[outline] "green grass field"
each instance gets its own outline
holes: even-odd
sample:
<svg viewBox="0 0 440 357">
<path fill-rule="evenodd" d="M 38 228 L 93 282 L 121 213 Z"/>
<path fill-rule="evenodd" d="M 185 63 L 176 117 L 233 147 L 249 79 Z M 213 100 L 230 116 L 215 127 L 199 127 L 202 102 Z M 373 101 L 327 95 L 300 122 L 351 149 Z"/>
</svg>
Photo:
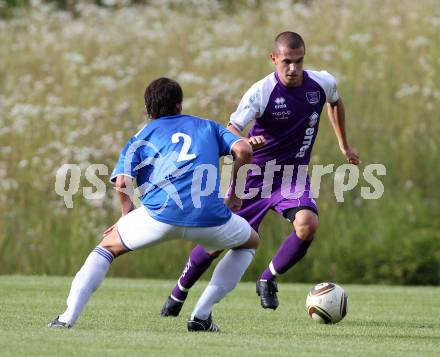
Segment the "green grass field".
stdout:
<svg viewBox="0 0 440 357">
<path fill-rule="evenodd" d="M 108 278 L 92 299 L 75 327 L 69 330 L 50 330 L 45 324 L 63 310 L 71 278 L 45 277 L 0 276 L 0 356 L 73 355 L 77 356 L 100 355 L 122 355 L 223 356 L 328 355 L 332 353 L 342 356 L 440 356 L 440 287 L 401 287 L 345 285 L 349 298 L 349 312 L 345 320 L 336 325 L 318 325 L 307 316 L 304 305 L 306 294 L 311 284 L 280 284 L 280 308 L 275 312 L 261 309 L 252 283 L 243 283 L 215 308 L 214 317 L 222 330 L 221 334 L 191 333 L 186 332 L 186 320 L 206 282 L 199 283 L 193 290 L 179 318 L 160 318 L 159 311 L 173 281 Z"/>
</svg>

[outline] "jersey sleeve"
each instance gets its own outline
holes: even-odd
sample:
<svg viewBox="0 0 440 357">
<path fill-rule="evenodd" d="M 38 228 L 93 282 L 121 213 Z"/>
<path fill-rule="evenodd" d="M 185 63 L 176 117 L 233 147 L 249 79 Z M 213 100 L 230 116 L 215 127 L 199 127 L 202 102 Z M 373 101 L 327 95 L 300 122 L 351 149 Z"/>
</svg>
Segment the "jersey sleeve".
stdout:
<svg viewBox="0 0 440 357">
<path fill-rule="evenodd" d="M 260 107 L 261 99 L 261 89 L 258 85 L 258 83 L 256 83 L 245 93 L 240 102 L 236 111 L 230 115 L 230 123 L 239 130 L 242 131 L 249 123 L 262 115 Z"/>
<path fill-rule="evenodd" d="M 339 99 L 339 95 L 337 90 L 337 86 L 335 78 L 331 74 L 326 71 L 307 71 L 310 77 L 314 80 L 321 86 L 325 93 L 326 97 L 326 101 L 329 103 L 335 103 Z"/>
<path fill-rule="evenodd" d="M 215 123 L 217 132 L 218 133 L 219 143 L 219 152 L 221 156 L 223 156 L 230 155 L 233 145 L 238 141 L 242 140 L 242 138 L 241 138 L 217 123 Z"/>
<path fill-rule="evenodd" d="M 110 177 L 110 181 L 114 183 L 118 176 L 127 176 L 133 178 L 137 177 L 138 171 L 136 168 L 139 164 L 141 162 L 140 158 L 139 147 L 136 143 L 136 137 L 132 137 L 126 144 L 123 149 L 122 149 L 116 165 Z"/>
<path fill-rule="evenodd" d="M 339 99 L 339 95 L 337 90 L 337 86 L 335 78 L 331 74 L 326 71 L 322 71 L 326 80 L 327 84 L 325 89 L 326 93 L 326 99 L 328 103 L 334 103 Z"/>
<path fill-rule="evenodd" d="M 245 94 L 241 100 L 237 109 L 234 113 L 231 114 L 230 123 L 239 130 L 242 131 L 250 122 L 259 118 L 263 115 L 267 106 L 272 92 L 277 84 L 277 80 L 274 73 L 271 73 L 261 80 L 255 83 Z"/>
</svg>

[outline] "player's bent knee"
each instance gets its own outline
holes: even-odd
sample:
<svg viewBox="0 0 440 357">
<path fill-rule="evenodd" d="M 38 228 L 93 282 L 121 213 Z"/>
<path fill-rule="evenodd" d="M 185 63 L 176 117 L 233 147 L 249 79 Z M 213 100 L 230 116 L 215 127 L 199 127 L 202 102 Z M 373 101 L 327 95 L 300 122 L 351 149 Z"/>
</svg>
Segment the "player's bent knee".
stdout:
<svg viewBox="0 0 440 357">
<path fill-rule="evenodd" d="M 253 239 L 255 246 L 254 245 L 253 249 L 257 249 L 260 243 L 260 238 L 258 233 L 254 230 L 252 230 L 251 237 L 251 239 Z"/>
<path fill-rule="evenodd" d="M 114 257 L 117 257 L 127 252 L 127 248 L 123 245 L 121 240 L 117 231 L 117 229 L 113 229 L 109 234 L 105 236 L 99 244 L 99 245 L 112 253 Z"/>
<path fill-rule="evenodd" d="M 305 224 L 301 225 L 296 225 L 295 228 L 296 235 L 301 239 L 304 240 L 309 240 L 313 239 L 313 236 L 316 231 L 318 226 L 314 224 Z"/>
<path fill-rule="evenodd" d="M 242 245 L 237 248 L 256 249 L 257 249 L 260 241 L 258 233 L 253 229 L 252 229 L 250 237 L 248 241 L 247 241 Z"/>
<path fill-rule="evenodd" d="M 222 250 L 217 250 L 219 251 L 208 252 L 208 253 L 212 258 L 216 258 L 224 251 Z"/>
<path fill-rule="evenodd" d="M 250 245 L 246 248 L 253 249 L 257 249 L 259 245 L 259 241 L 258 237 L 257 239 L 250 238 L 252 239 L 249 241 Z"/>
<path fill-rule="evenodd" d="M 303 240 L 309 240 L 313 239 L 313 236 L 317 229 L 319 224 L 319 220 L 317 214 L 311 211 L 307 210 L 302 210 L 297 213 L 295 221 L 293 223 L 295 231 L 298 237 Z"/>
</svg>

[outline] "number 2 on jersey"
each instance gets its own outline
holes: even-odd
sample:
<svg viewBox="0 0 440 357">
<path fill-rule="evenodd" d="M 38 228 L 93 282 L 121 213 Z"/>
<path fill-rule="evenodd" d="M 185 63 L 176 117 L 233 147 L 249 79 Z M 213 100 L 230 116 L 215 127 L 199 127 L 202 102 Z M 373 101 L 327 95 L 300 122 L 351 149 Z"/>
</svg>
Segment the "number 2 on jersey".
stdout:
<svg viewBox="0 0 440 357">
<path fill-rule="evenodd" d="M 177 159 L 177 162 L 194 159 L 197 156 L 194 154 L 190 154 L 188 153 L 191 145 L 192 140 L 190 136 L 186 134 L 179 132 L 174 134 L 173 134 L 171 139 L 173 143 L 177 144 L 180 140 L 182 137 L 183 141 L 183 145 L 181 150 Z"/>
</svg>

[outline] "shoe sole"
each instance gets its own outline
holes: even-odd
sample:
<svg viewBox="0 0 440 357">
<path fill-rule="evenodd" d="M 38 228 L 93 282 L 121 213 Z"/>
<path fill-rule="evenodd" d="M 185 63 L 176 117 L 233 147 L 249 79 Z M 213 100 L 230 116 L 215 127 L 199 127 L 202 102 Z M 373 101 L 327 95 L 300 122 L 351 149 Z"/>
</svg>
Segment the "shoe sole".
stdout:
<svg viewBox="0 0 440 357">
<path fill-rule="evenodd" d="M 160 315 L 162 317 L 177 317 L 179 316 L 179 312 L 178 314 L 167 313 L 161 312 Z"/>
<path fill-rule="evenodd" d="M 215 333 L 220 332 L 220 328 L 216 325 L 214 326 L 216 326 L 213 330 L 211 325 L 210 329 L 204 329 L 203 325 L 199 323 L 196 321 L 192 321 L 192 323 L 196 323 L 203 327 L 201 328 L 203 329 L 198 329 L 187 327 L 188 331 L 189 332 L 208 332 Z"/>
</svg>

